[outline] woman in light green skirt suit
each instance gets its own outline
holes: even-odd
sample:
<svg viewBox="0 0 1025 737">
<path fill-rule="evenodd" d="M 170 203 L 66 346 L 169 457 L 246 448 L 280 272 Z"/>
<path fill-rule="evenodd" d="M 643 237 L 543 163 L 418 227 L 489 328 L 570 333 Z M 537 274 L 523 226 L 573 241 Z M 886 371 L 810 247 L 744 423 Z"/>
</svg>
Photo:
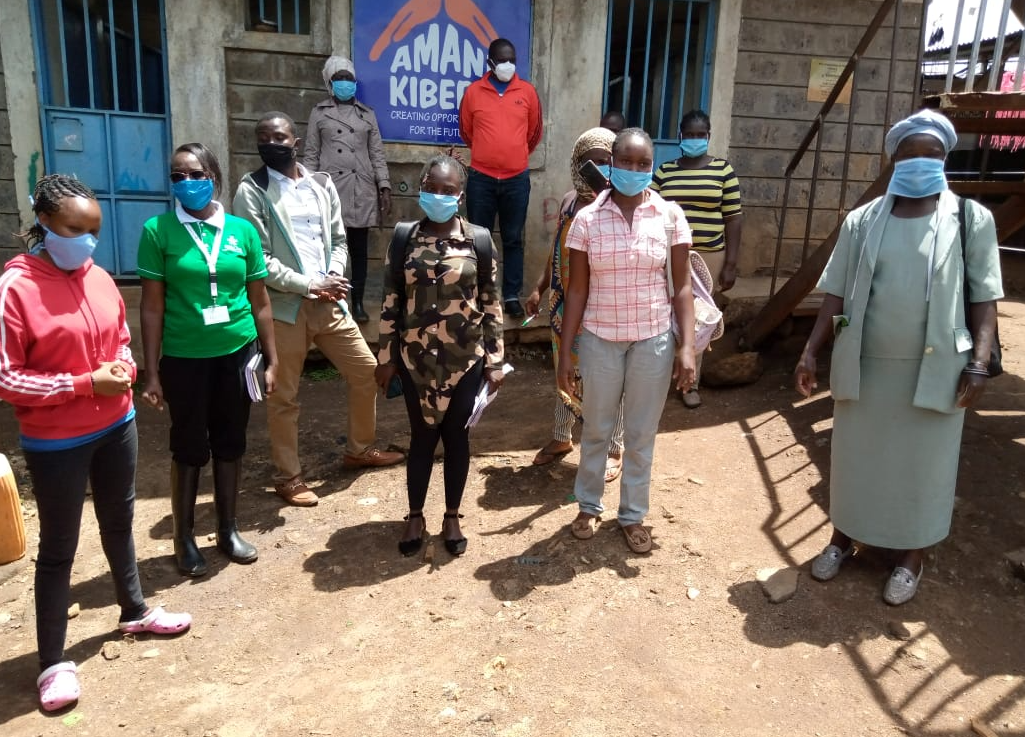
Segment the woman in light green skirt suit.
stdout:
<svg viewBox="0 0 1025 737">
<path fill-rule="evenodd" d="M 835 401 L 830 478 L 830 517 L 835 529 L 829 544 L 812 563 L 812 576 L 821 581 L 832 579 L 858 543 L 897 550 L 899 560 L 885 586 L 882 598 L 891 605 L 903 604 L 915 595 L 923 572 L 924 550 L 947 537 L 952 515 L 964 413 L 984 393 L 996 323 L 996 300 L 1003 296 L 995 228 L 991 212 L 972 201 L 963 203 L 966 244 L 962 249 L 959 199 L 949 191 L 943 169 L 945 157 L 958 140 L 952 124 L 939 113 L 924 110 L 894 125 L 884 144 L 895 165 L 887 193 L 849 214 L 818 286 L 827 294 L 794 374 L 797 390 L 806 397 L 816 388 L 816 356 L 831 334 L 835 336 L 829 385 Z"/>
</svg>

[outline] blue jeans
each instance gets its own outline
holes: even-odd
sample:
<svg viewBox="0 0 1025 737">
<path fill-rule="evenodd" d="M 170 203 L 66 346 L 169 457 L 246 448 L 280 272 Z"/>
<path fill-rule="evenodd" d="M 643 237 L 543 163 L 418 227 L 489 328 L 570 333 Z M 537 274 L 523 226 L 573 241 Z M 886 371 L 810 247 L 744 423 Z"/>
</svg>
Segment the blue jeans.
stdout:
<svg viewBox="0 0 1025 737">
<path fill-rule="evenodd" d="M 481 173 L 470 168 L 466 189 L 467 216 L 470 222 L 490 230 L 494 229 L 496 214 L 498 218 L 502 252 L 502 299 L 507 300 L 518 300 L 523 286 L 523 235 L 529 201 L 530 187 L 529 169 L 508 179 L 498 179 Z"/>
<path fill-rule="evenodd" d="M 672 375 L 675 345 L 671 331 L 639 342 L 609 342 L 584 329 L 579 342 L 579 369 L 583 383 L 583 421 L 580 445 L 580 459 L 574 489 L 581 512 L 598 516 L 603 510 L 602 501 L 606 457 L 621 405 L 623 410 L 624 446 L 618 519 L 622 526 L 641 523 L 648 511 L 653 448 Z"/>
</svg>

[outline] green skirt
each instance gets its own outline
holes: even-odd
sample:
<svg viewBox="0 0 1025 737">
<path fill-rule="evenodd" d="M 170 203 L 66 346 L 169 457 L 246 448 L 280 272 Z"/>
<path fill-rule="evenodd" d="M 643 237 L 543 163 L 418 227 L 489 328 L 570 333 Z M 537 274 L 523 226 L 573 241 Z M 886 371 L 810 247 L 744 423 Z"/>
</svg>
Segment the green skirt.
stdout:
<svg viewBox="0 0 1025 737">
<path fill-rule="evenodd" d="M 830 516 L 835 527 L 851 538 L 868 545 L 894 549 L 920 549 L 935 544 L 948 536 L 953 508 L 964 414 L 962 409 L 950 415 L 911 406 L 919 373 L 920 360 L 861 358 L 860 400 L 835 402 L 831 455 Z"/>
</svg>

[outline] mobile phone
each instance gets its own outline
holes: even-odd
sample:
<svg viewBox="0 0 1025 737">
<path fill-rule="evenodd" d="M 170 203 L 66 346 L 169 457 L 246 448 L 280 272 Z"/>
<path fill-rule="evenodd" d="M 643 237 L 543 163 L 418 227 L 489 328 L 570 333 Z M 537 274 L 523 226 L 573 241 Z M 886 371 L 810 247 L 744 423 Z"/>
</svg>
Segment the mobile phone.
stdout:
<svg viewBox="0 0 1025 737">
<path fill-rule="evenodd" d="M 385 395 L 387 399 L 399 397 L 403 395 L 403 389 L 401 380 L 398 374 L 392 376 L 387 387 Z"/>
<path fill-rule="evenodd" d="M 597 194 L 600 193 L 609 187 L 609 181 L 593 161 L 587 160 L 579 167 L 578 172 L 591 189 Z"/>
</svg>

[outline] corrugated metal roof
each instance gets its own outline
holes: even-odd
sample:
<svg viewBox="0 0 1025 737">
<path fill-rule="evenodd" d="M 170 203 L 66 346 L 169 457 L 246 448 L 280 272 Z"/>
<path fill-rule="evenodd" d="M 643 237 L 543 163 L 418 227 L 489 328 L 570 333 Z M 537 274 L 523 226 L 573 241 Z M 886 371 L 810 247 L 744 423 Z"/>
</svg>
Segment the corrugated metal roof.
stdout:
<svg viewBox="0 0 1025 737">
<path fill-rule="evenodd" d="M 951 47 L 959 4 L 963 6 L 961 25 L 958 35 L 957 46 L 971 45 L 974 41 L 983 0 L 932 0 L 927 9 L 925 47 L 926 53 L 946 50 Z M 1004 0 L 987 0 L 983 19 L 981 42 L 993 40 L 999 36 L 1020 33 L 1025 27 L 1012 9 L 1008 14 L 1006 29 L 1001 29 L 1000 24 Z"/>
</svg>

